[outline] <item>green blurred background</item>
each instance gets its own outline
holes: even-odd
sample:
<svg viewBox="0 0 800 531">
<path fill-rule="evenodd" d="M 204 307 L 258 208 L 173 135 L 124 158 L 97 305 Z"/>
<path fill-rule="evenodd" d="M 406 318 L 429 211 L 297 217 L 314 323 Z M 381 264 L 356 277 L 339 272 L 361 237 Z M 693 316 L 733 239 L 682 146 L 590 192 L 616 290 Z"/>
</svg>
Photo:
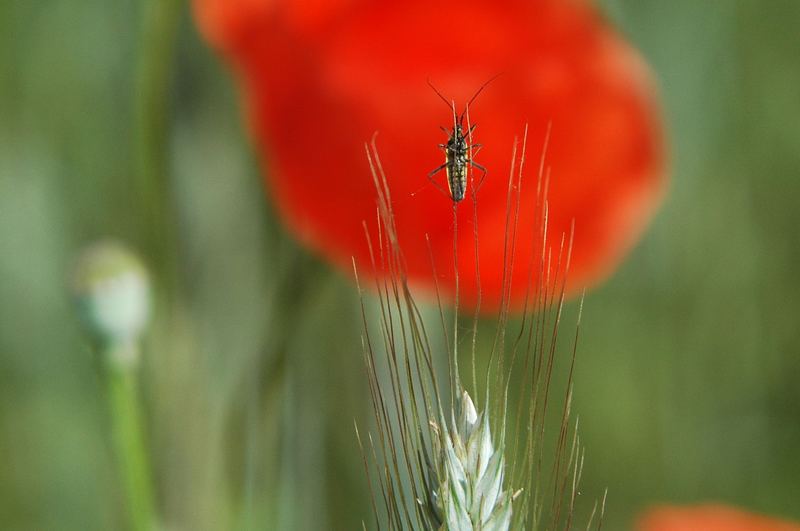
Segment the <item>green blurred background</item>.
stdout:
<svg viewBox="0 0 800 531">
<path fill-rule="evenodd" d="M 65 287 L 72 260 L 85 244 L 110 236 L 127 241 L 150 259 L 163 298 L 142 368 L 146 410 L 162 513 L 170 529 L 242 528 L 356 529 L 368 512 L 366 488 L 351 421 L 367 419 L 367 397 L 360 357 L 360 322 L 354 285 L 301 250 L 283 234 L 262 191 L 258 165 L 248 143 L 231 77 L 199 38 L 186 6 L 174 1 L 12 0 L 0 2 L 0 526 L 4 529 L 115 529 L 124 525 L 97 354 L 82 333 Z M 607 14 L 649 60 L 660 79 L 673 154 L 670 193 L 643 241 L 609 282 L 589 294 L 584 310 L 575 399 L 587 451 L 582 492 L 591 499 L 608 487 L 607 529 L 624 529 L 649 503 L 718 500 L 800 520 L 800 248 L 798 236 L 800 185 L 800 5 L 795 0 L 702 2 L 694 0 L 605 0 Z"/>
</svg>

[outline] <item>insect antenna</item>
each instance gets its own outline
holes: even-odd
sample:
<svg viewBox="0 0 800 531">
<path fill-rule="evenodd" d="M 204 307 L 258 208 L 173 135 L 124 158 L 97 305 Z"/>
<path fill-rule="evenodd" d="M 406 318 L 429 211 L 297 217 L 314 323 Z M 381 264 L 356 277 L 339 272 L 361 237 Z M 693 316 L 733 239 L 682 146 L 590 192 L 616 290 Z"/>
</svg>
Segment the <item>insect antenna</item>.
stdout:
<svg viewBox="0 0 800 531">
<path fill-rule="evenodd" d="M 455 105 L 452 101 L 448 101 L 446 97 L 442 95 L 442 94 L 432 83 L 429 77 L 426 81 L 427 83 L 449 108 L 451 108 Z"/>
<path fill-rule="evenodd" d="M 465 106 L 464 110 L 459 118 L 459 122 L 463 124 L 463 119 L 466 114 L 469 107 L 480 94 L 489 84 L 500 76 L 503 73 L 501 72 L 496 74 L 481 85 L 472 97 L 468 101 Z"/>
<path fill-rule="evenodd" d="M 452 100 L 448 101 L 446 97 L 444 97 L 440 91 L 433 85 L 428 77 L 427 83 L 434 91 L 445 103 L 452 112 L 453 114 L 454 125 L 456 122 L 456 116 L 457 116 L 455 108 L 455 102 Z M 449 134 L 449 132 L 445 130 L 445 132 Z"/>
</svg>

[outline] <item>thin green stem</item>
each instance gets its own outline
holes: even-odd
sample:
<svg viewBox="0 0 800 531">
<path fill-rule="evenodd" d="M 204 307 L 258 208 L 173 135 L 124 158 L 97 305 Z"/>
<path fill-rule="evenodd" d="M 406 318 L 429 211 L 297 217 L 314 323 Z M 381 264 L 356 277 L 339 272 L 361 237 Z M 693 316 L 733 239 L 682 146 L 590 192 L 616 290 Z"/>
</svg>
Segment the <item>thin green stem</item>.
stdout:
<svg viewBox="0 0 800 531">
<path fill-rule="evenodd" d="M 133 98 L 135 109 L 134 137 L 136 161 L 133 183 L 132 214 L 136 220 L 136 240 L 152 269 L 152 277 L 156 286 L 157 314 L 170 317 L 174 312 L 179 291 L 176 244 L 173 185 L 169 177 L 169 149 L 170 97 L 174 76 L 175 48 L 183 0 L 142 0 L 136 76 Z M 142 426 L 135 364 L 111 362 L 108 368 L 109 401 L 112 415 L 113 437 L 132 530 L 149 531 L 156 527 L 151 469 Z M 165 318 L 157 329 L 161 331 L 154 340 L 163 343 L 163 332 L 171 327 Z M 117 348 L 109 347 L 110 359 L 119 361 Z"/>
<path fill-rule="evenodd" d="M 169 178 L 169 154 L 168 145 L 170 96 L 173 77 L 174 51 L 183 0 L 143 0 L 142 5 L 141 30 L 135 92 L 136 118 L 136 145 L 137 163 L 135 179 L 136 183 L 138 231 L 149 254 L 150 262 L 156 269 L 157 276 L 166 289 L 175 288 L 177 275 L 174 248 L 175 236 L 174 232 L 175 222 L 171 213 L 174 208 L 172 188 Z"/>
<path fill-rule="evenodd" d="M 134 359 L 136 346 L 108 347 L 106 358 L 109 362 L 107 370 L 108 398 L 111 417 L 112 438 L 121 482 L 123 488 L 131 531 L 150 531 L 156 527 L 152 481 L 149 456 L 147 450 L 141 415 L 137 376 L 134 364 L 124 361 Z"/>
</svg>

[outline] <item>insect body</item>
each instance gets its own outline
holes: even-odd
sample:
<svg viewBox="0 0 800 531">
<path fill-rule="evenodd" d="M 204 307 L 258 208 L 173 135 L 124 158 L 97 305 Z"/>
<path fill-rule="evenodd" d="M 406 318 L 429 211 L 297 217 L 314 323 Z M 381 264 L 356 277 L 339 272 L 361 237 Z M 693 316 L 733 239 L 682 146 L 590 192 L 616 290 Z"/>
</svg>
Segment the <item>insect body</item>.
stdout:
<svg viewBox="0 0 800 531">
<path fill-rule="evenodd" d="M 449 137 L 448 143 L 438 145 L 445 152 L 445 162 L 429 174 L 429 178 L 436 184 L 433 180 L 434 175 L 444 169 L 446 172 L 449 195 L 454 202 L 458 202 L 464 199 L 467 185 L 468 166 L 472 166 L 483 172 L 481 182 L 487 171 L 484 167 L 473 161 L 469 155 L 471 149 L 481 148 L 479 144 L 469 145 L 468 138 L 474 129 L 473 125 L 466 134 L 461 123 L 456 123 L 452 132 L 445 130 Z"/>
<path fill-rule="evenodd" d="M 476 190 L 480 187 L 487 174 L 486 168 L 472 160 L 472 156 L 481 148 L 481 144 L 471 144 L 471 138 L 476 125 L 474 124 L 465 130 L 464 120 L 470 105 L 480 93 L 494 78 L 492 78 L 481 86 L 469 101 L 461 115 L 456 117 L 454 104 L 448 103 L 446 98 L 428 81 L 428 83 L 439 96 L 453 111 L 453 129 L 441 128 L 449 137 L 446 144 L 439 144 L 445 155 L 445 162 L 428 174 L 428 179 L 444 193 L 443 189 L 437 184 L 433 177 L 442 170 L 446 171 L 449 196 L 455 204 L 464 199 L 466 193 L 468 172 L 470 166 L 482 171 L 482 175 Z"/>
</svg>

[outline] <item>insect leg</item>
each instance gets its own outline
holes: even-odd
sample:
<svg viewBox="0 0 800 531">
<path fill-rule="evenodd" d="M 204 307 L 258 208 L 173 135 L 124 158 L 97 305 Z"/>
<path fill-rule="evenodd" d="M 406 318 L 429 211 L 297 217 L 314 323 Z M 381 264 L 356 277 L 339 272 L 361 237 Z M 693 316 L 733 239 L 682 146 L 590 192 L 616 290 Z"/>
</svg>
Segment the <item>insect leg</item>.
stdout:
<svg viewBox="0 0 800 531">
<path fill-rule="evenodd" d="M 433 177 L 442 170 L 446 168 L 447 164 L 446 162 L 432 171 L 427 175 L 428 180 L 442 193 L 449 198 L 451 198 L 450 194 L 441 187 L 440 184 L 435 181 Z"/>
<path fill-rule="evenodd" d="M 437 173 L 446 168 L 447 164 L 446 162 L 441 165 L 435 169 L 430 172 L 429 173 L 427 178 L 432 179 Z"/>
</svg>

